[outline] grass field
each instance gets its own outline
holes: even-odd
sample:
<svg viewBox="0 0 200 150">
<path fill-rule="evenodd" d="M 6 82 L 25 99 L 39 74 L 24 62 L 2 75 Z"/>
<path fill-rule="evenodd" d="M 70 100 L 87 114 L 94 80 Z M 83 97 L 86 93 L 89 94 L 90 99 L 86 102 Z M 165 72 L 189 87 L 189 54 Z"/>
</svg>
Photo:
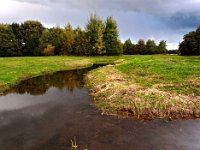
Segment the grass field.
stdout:
<svg viewBox="0 0 200 150">
<path fill-rule="evenodd" d="M 157 56 L 123 56 L 120 58 L 124 60 L 124 63 L 113 66 L 107 66 L 94 70 L 88 74 L 88 85 L 95 99 L 96 105 L 105 113 L 114 115 L 119 114 L 148 119 L 157 118 L 177 118 L 200 117 L 200 57 L 189 57 L 162 55 Z"/>
<path fill-rule="evenodd" d="M 87 84 L 94 98 L 94 102 L 101 111 L 106 114 L 133 116 L 139 118 L 145 118 L 149 119 L 156 118 L 173 118 L 196 117 L 200 117 L 200 57 L 188 57 L 164 55 L 145 56 L 136 56 L 124 56 L 102 57 L 85 57 L 65 56 L 43 57 L 24 57 L 0 58 L 0 92 L 24 79 L 31 77 L 63 70 L 69 70 L 89 67 L 95 64 L 117 64 L 115 65 L 110 65 L 98 68 L 88 73 L 87 78 Z"/>
<path fill-rule="evenodd" d="M 56 56 L 52 57 L 20 57 L 4 58 L 0 58 L 0 91 L 2 91 L 6 89 L 24 79 L 40 75 L 54 72 L 62 70 L 70 70 L 89 67 L 93 65 L 94 64 L 107 64 L 112 62 L 117 59 L 119 58 L 115 57 L 85 57 L 65 56 Z"/>
</svg>

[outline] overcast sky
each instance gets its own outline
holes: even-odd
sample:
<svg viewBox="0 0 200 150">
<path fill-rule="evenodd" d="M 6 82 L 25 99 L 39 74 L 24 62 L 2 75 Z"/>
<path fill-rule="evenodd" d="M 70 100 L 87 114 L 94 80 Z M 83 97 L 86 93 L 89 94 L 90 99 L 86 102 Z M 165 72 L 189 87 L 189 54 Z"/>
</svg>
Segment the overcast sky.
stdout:
<svg viewBox="0 0 200 150">
<path fill-rule="evenodd" d="M 200 23 L 200 0 L 0 0 L 0 23 L 7 23 L 18 22 L 20 23 L 26 20 L 38 20 L 42 22 L 46 27 L 58 26 L 62 26 L 70 22 L 74 27 L 80 25 L 83 29 L 88 19 L 89 14 L 94 12 L 100 16 L 104 19 L 108 16 L 113 16 L 117 20 L 119 27 L 120 37 L 123 41 L 128 38 L 135 42 L 139 39 L 147 39 L 151 38 L 157 42 L 160 40 L 167 40 L 168 44 L 168 49 L 173 49 L 177 48 L 179 43 L 182 39 L 183 35 L 190 31 L 194 30 Z"/>
</svg>

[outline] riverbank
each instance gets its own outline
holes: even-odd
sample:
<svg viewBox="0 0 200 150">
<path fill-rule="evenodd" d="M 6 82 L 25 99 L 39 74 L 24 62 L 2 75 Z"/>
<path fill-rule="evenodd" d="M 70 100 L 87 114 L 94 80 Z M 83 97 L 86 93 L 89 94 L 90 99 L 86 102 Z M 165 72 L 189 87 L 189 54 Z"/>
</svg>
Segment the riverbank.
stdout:
<svg viewBox="0 0 200 150">
<path fill-rule="evenodd" d="M 143 119 L 166 118 L 172 119 L 193 118 L 200 117 L 200 58 L 198 57 L 165 56 L 123 56 L 124 62 L 120 64 L 112 66 L 112 65 L 107 66 L 91 71 L 87 76 L 87 81 L 91 94 L 94 98 L 94 102 L 98 108 L 102 111 L 103 114 L 128 116 Z"/>
<path fill-rule="evenodd" d="M 45 74 L 48 74 L 59 71 L 70 70 L 81 69 L 90 67 L 94 65 L 105 64 L 109 64 L 113 62 L 119 58 L 117 57 L 86 57 L 66 56 L 54 56 L 50 57 L 18 57 L 0 58 L 0 92 L 1 92 L 18 83 L 23 80 L 33 77 Z"/>
<path fill-rule="evenodd" d="M 166 120 L 157 119 L 150 121 L 144 121 L 132 119 L 127 119 L 103 115 L 91 104 L 91 98 L 86 87 L 83 86 L 85 74 L 93 68 L 82 69 L 71 71 L 61 71 L 51 74 L 35 77 L 24 81 L 8 90 L 4 96 L 0 96 L 0 117 L 1 121 L 0 128 L 1 133 L 0 140 L 0 146 L 2 150 L 47 150 L 66 149 L 70 150 L 72 147 L 72 141 L 76 142 L 78 149 L 113 150 L 151 149 L 157 150 L 164 149 L 199 150 L 200 148 L 199 142 L 200 138 L 200 119 L 185 121 L 187 120 L 181 120 L 170 122 Z"/>
<path fill-rule="evenodd" d="M 110 64 L 110 65 L 98 68 L 88 73 L 86 82 L 92 96 L 93 96 L 95 105 L 101 110 L 103 114 L 128 116 L 143 119 L 166 118 L 174 119 L 181 118 L 193 118 L 200 117 L 200 57 L 188 57 L 164 55 L 144 56 L 139 56 L 115 56 L 86 57 L 64 56 L 42 57 L 24 57 L 0 58 L 0 92 L 7 89 L 23 80 L 33 77 L 45 74 L 48 74 L 59 71 L 87 68 L 95 65 Z"/>
</svg>

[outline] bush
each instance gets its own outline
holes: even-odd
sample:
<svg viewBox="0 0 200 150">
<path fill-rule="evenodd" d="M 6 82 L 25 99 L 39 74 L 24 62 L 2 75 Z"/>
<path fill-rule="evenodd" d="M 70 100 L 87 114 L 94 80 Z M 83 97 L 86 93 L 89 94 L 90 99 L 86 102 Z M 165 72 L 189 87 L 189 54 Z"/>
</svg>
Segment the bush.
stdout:
<svg viewBox="0 0 200 150">
<path fill-rule="evenodd" d="M 52 46 L 52 44 L 48 44 L 46 48 L 45 47 L 42 53 L 44 56 L 53 56 L 54 54 L 55 46 Z"/>
</svg>

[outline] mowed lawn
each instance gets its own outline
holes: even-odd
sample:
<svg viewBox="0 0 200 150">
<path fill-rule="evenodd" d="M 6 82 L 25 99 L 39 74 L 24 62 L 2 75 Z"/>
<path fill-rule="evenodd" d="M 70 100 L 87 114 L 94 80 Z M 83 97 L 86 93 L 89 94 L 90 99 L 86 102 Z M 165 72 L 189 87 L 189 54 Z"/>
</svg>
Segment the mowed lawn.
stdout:
<svg viewBox="0 0 200 150">
<path fill-rule="evenodd" d="M 152 56 L 122 56 L 123 62 L 124 63 L 113 66 L 107 66 L 93 71 L 88 74 L 88 85 L 91 90 L 94 97 L 96 105 L 105 113 L 112 114 L 124 114 L 140 118 L 164 118 L 166 117 L 179 118 L 191 116 L 198 117 L 200 116 L 200 57 L 191 56 L 189 57 L 165 55 L 154 55 Z"/>
</svg>

